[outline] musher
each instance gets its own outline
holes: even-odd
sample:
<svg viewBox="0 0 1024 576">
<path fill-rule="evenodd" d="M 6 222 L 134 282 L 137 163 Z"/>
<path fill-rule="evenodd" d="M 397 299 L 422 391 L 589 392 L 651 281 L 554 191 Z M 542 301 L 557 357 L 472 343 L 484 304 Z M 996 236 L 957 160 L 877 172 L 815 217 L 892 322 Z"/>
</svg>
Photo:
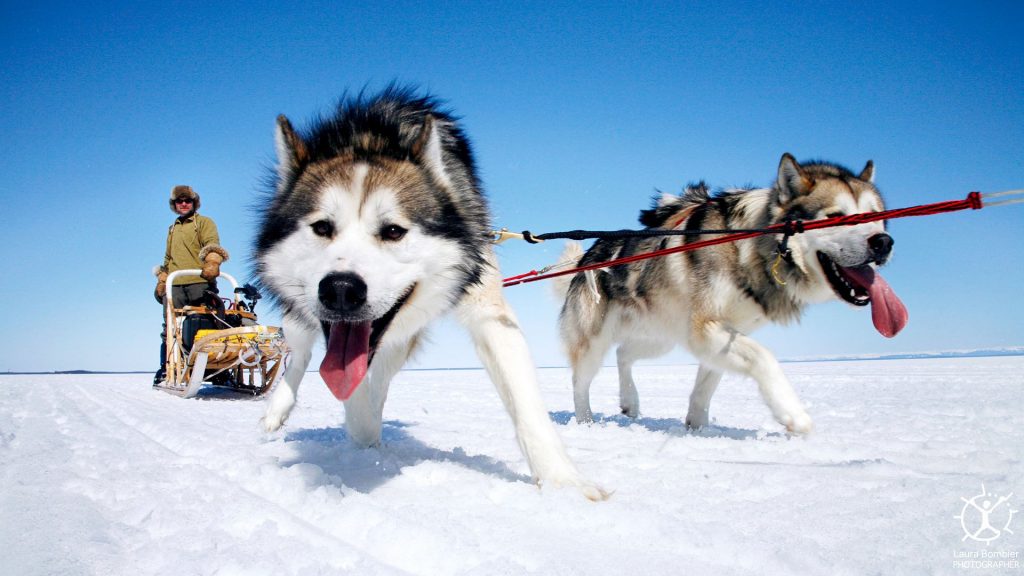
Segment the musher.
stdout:
<svg viewBox="0 0 1024 576">
<path fill-rule="evenodd" d="M 169 274 L 179 269 L 202 269 L 200 276 L 181 276 L 176 278 L 172 289 L 173 307 L 178 308 L 188 305 L 200 305 L 211 302 L 209 293 L 217 294 L 216 279 L 220 273 L 220 264 L 228 260 L 229 254 L 220 244 L 217 226 L 212 219 L 197 213 L 200 206 L 200 197 L 190 186 L 178 185 L 173 188 L 170 195 L 170 207 L 177 217 L 169 228 L 166 243 L 165 257 L 162 265 L 153 269 L 158 281 L 154 294 L 155 298 L 162 306 L 162 313 L 166 304 L 166 280 Z M 166 314 L 163 314 L 164 322 L 161 338 L 160 366 L 154 377 L 154 386 L 165 379 L 166 351 Z"/>
</svg>

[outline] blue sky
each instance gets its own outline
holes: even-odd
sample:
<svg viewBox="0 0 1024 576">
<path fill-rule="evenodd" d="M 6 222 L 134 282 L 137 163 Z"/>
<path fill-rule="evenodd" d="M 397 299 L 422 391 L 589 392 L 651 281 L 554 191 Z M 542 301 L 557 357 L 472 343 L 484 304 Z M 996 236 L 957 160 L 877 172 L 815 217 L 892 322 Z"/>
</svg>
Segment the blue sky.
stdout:
<svg viewBox="0 0 1024 576">
<path fill-rule="evenodd" d="M 258 188 L 272 159 L 274 117 L 283 112 L 299 125 L 327 109 L 347 90 L 381 87 L 393 80 L 417 85 L 444 99 L 464 119 L 498 225 L 536 231 L 631 227 L 656 190 L 673 191 L 698 178 L 717 186 L 768 185 L 782 153 L 827 159 L 858 169 L 870 158 L 877 164 L 877 182 L 891 208 L 962 197 L 972 190 L 993 191 L 1024 187 L 1024 5 L 1018 2 L 908 3 L 495 3 L 161 3 L 77 3 L 16 6 L 0 5 L 0 110 L 5 136 L 0 142 L 0 193 L 6 217 L 0 233 L 5 263 L 0 298 L 6 305 L 0 324 L 0 370 L 156 369 L 160 308 L 152 299 L 152 266 L 160 262 L 167 225 L 173 220 L 165 199 L 174 184 L 190 184 L 203 196 L 202 212 L 217 220 L 223 242 L 234 256 L 224 269 L 247 279 Z M 890 223 L 897 255 L 883 273 L 911 311 L 907 330 L 890 341 L 876 334 L 866 311 L 835 303 L 810 308 L 801 325 L 761 330 L 757 337 L 782 357 L 956 349 L 1024 344 L 1024 205 Z M 557 304 L 544 284 L 507 289 L 540 365 L 563 365 L 556 334 Z M 422 367 L 477 366 L 468 338 L 445 321 L 416 362 Z M 498 250 L 505 276 L 554 262 L 563 246 L 552 243 L 541 246 L 505 245 Z M 264 308 L 261 319 L 275 323 L 277 315 Z M 662 361 L 688 361 L 680 352 Z"/>
</svg>

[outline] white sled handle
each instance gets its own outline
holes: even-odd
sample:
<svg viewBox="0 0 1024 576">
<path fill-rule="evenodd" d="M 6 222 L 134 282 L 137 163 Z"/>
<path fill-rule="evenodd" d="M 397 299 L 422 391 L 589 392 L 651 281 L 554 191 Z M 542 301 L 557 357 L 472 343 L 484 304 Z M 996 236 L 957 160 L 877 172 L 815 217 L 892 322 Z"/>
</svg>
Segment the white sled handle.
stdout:
<svg viewBox="0 0 1024 576">
<path fill-rule="evenodd" d="M 193 275 L 198 276 L 203 272 L 199 269 L 180 269 L 169 274 L 165 282 L 165 296 L 166 333 L 165 331 L 167 356 L 165 362 L 169 363 L 167 374 L 168 379 L 178 369 L 176 360 L 177 356 L 173 350 L 173 337 L 175 326 L 172 294 L 173 282 L 178 276 Z M 227 279 L 231 284 L 233 288 L 233 297 L 236 304 L 240 301 L 240 295 L 234 291 L 238 286 L 237 280 L 229 274 L 221 272 L 219 276 Z"/>
<path fill-rule="evenodd" d="M 196 276 L 200 275 L 202 271 L 199 269 L 180 269 L 169 274 L 165 282 L 166 293 L 171 294 L 173 282 L 177 277 L 181 276 L 192 275 Z M 237 303 L 241 297 L 233 290 L 239 287 L 237 280 L 232 276 L 222 271 L 219 276 L 227 279 L 232 285 L 233 299 Z"/>
</svg>

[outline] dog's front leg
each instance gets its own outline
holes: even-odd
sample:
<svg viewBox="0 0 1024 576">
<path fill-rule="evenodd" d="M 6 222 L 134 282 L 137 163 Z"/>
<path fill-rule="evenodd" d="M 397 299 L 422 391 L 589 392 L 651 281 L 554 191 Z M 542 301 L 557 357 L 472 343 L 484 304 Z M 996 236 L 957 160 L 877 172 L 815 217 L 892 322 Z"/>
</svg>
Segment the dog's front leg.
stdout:
<svg viewBox="0 0 1024 576">
<path fill-rule="evenodd" d="M 714 368 L 740 373 L 749 376 L 757 382 L 763 398 L 771 410 L 775 419 L 792 433 L 806 434 L 812 431 L 813 423 L 773 354 L 751 338 L 716 321 L 709 321 L 698 325 L 691 335 L 690 349 L 705 363 Z"/>
<path fill-rule="evenodd" d="M 500 292 L 500 284 L 495 267 L 482 286 L 477 286 L 464 299 L 457 310 L 459 319 L 472 336 L 477 352 L 513 421 L 517 439 L 526 458 L 534 479 L 539 485 L 577 486 L 590 500 L 603 500 L 609 495 L 598 486 L 584 479 L 570 460 L 542 402 L 532 360 L 524 337 L 510 308 Z"/>
<path fill-rule="evenodd" d="M 363 383 L 358 386 L 350 398 L 344 402 L 346 431 L 355 444 L 364 447 L 380 445 L 381 438 L 383 409 L 388 393 L 390 382 L 408 359 L 414 347 L 415 339 L 394 345 L 382 345 L 374 356 L 370 371 Z"/>
<path fill-rule="evenodd" d="M 282 322 L 285 340 L 289 347 L 290 353 L 283 376 L 284 382 L 276 385 L 268 401 L 266 411 L 262 421 L 263 428 L 269 432 L 276 431 L 284 424 L 296 402 L 297 391 L 305 374 L 306 369 L 310 361 L 312 349 L 319 332 L 303 323 L 296 321 L 286 314 Z"/>
<path fill-rule="evenodd" d="M 691 429 L 697 429 L 708 426 L 709 421 L 709 411 L 710 401 L 722 377 L 722 372 L 709 367 L 702 362 L 699 367 L 694 386 L 691 393 L 686 423 L 687 427 Z"/>
</svg>

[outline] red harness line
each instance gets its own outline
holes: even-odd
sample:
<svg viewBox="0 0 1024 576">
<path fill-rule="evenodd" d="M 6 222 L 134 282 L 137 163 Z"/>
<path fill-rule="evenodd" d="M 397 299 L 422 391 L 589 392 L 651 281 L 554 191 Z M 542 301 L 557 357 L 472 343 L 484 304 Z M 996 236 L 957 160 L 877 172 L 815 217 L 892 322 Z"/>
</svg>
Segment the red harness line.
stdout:
<svg viewBox="0 0 1024 576">
<path fill-rule="evenodd" d="M 509 287 L 556 277 L 630 263 L 646 259 L 668 255 L 770 234 L 784 234 L 789 235 L 817 229 L 841 226 L 851 226 L 884 220 L 914 216 L 925 216 L 971 209 L 977 210 L 983 208 L 982 195 L 979 191 L 969 192 L 965 199 L 947 201 L 877 212 L 861 213 L 809 221 L 796 221 L 777 224 L 758 231 L 746 232 L 725 235 L 715 238 L 639 254 L 555 272 L 543 273 L 536 270 L 503 279 L 503 287 Z"/>
</svg>

